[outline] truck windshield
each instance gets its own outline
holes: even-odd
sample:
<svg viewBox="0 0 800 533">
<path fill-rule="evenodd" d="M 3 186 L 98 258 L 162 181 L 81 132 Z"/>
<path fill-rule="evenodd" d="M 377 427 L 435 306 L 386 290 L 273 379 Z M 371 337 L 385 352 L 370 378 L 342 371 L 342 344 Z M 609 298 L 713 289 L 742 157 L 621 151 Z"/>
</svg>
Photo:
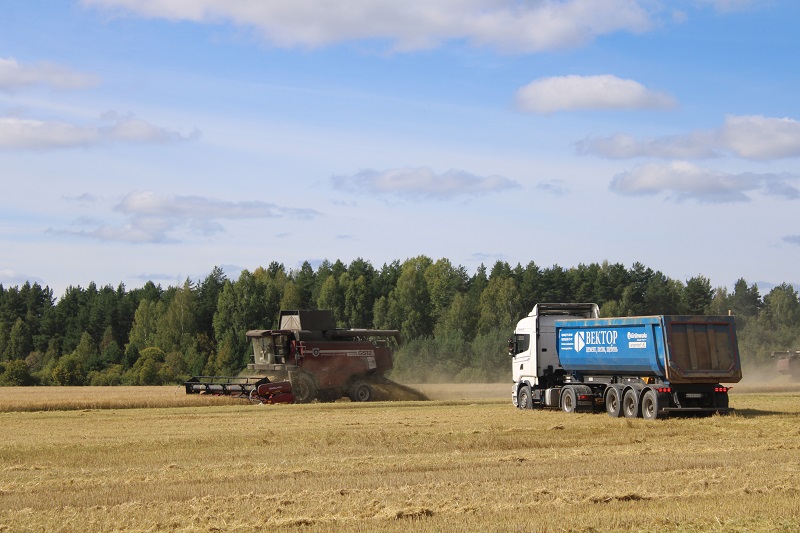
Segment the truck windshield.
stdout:
<svg viewBox="0 0 800 533">
<path fill-rule="evenodd" d="M 529 349 L 530 341 L 530 334 L 515 334 L 515 345 L 516 347 L 515 354 L 525 352 Z"/>
</svg>

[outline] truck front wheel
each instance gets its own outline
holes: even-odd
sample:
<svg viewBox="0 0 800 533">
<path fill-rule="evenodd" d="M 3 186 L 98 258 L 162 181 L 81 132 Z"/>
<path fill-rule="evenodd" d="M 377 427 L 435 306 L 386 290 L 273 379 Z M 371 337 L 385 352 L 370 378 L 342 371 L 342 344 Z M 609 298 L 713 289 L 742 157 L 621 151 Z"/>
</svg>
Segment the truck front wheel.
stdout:
<svg viewBox="0 0 800 533">
<path fill-rule="evenodd" d="M 517 398 L 517 404 L 520 409 L 532 409 L 532 401 L 531 390 L 528 385 L 523 385 L 519 390 Z"/>
<path fill-rule="evenodd" d="M 576 409 L 577 403 L 577 398 L 575 389 L 571 387 L 564 387 L 561 398 L 561 402 L 562 410 L 567 413 L 574 413 Z"/>
<path fill-rule="evenodd" d="M 652 420 L 659 418 L 660 414 L 659 412 L 658 397 L 656 391 L 650 389 L 643 395 L 641 411 L 643 419 Z"/>
<path fill-rule="evenodd" d="M 641 414 L 636 391 L 632 389 L 629 389 L 624 393 L 622 405 L 624 416 L 627 418 L 638 418 Z"/>
</svg>

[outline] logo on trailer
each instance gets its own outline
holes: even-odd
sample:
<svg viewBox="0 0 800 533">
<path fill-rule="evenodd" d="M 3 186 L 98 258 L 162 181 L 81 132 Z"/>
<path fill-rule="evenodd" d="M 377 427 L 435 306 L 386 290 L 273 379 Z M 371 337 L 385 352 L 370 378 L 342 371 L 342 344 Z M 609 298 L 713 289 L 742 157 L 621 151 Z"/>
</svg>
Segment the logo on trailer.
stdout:
<svg viewBox="0 0 800 533">
<path fill-rule="evenodd" d="M 314 357 L 318 357 L 320 353 L 320 352 L 319 348 L 313 348 L 312 353 Z"/>
<path fill-rule="evenodd" d="M 585 340 L 584 336 L 585 336 L 584 332 L 577 332 L 575 335 L 575 350 L 577 351 L 581 351 L 585 345 Z"/>
<path fill-rule="evenodd" d="M 618 352 L 617 342 L 618 332 L 614 330 L 591 330 L 587 331 L 579 331 L 574 334 L 574 349 L 579 352 L 584 351 L 587 353 L 614 353 Z"/>
</svg>

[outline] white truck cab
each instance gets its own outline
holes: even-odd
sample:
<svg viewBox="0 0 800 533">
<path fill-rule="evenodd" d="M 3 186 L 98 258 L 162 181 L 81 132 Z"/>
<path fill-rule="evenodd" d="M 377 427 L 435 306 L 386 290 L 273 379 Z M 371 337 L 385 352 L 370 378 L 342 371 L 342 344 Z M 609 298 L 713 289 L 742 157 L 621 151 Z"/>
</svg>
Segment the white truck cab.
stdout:
<svg viewBox="0 0 800 533">
<path fill-rule="evenodd" d="M 514 337 L 509 340 L 509 353 L 512 357 L 512 377 L 514 384 L 512 391 L 512 402 L 516 407 L 518 393 L 521 387 L 527 386 L 529 391 L 535 391 L 546 387 L 548 377 L 562 370 L 556 350 L 555 321 L 572 318 L 578 319 L 599 318 L 599 307 L 593 303 L 540 303 L 535 305 L 529 314 L 518 322 L 514 332 Z"/>
</svg>

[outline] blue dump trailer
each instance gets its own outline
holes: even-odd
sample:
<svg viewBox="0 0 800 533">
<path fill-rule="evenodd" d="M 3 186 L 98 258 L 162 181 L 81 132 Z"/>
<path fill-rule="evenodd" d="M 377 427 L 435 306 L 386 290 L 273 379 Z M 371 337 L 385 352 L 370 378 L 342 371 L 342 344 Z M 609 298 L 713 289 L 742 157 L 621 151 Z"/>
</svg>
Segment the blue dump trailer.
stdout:
<svg viewBox="0 0 800 533">
<path fill-rule="evenodd" d="M 547 407 L 558 408 L 566 412 L 594 412 L 604 410 L 613 417 L 656 419 L 675 414 L 706 415 L 729 412 L 728 384 L 740 382 L 742 376 L 734 320 L 729 316 L 656 316 L 613 318 L 600 318 L 596 304 L 537 304 L 529 315 L 520 321 L 509 344 L 513 374 L 512 402 L 519 408 Z"/>
</svg>

